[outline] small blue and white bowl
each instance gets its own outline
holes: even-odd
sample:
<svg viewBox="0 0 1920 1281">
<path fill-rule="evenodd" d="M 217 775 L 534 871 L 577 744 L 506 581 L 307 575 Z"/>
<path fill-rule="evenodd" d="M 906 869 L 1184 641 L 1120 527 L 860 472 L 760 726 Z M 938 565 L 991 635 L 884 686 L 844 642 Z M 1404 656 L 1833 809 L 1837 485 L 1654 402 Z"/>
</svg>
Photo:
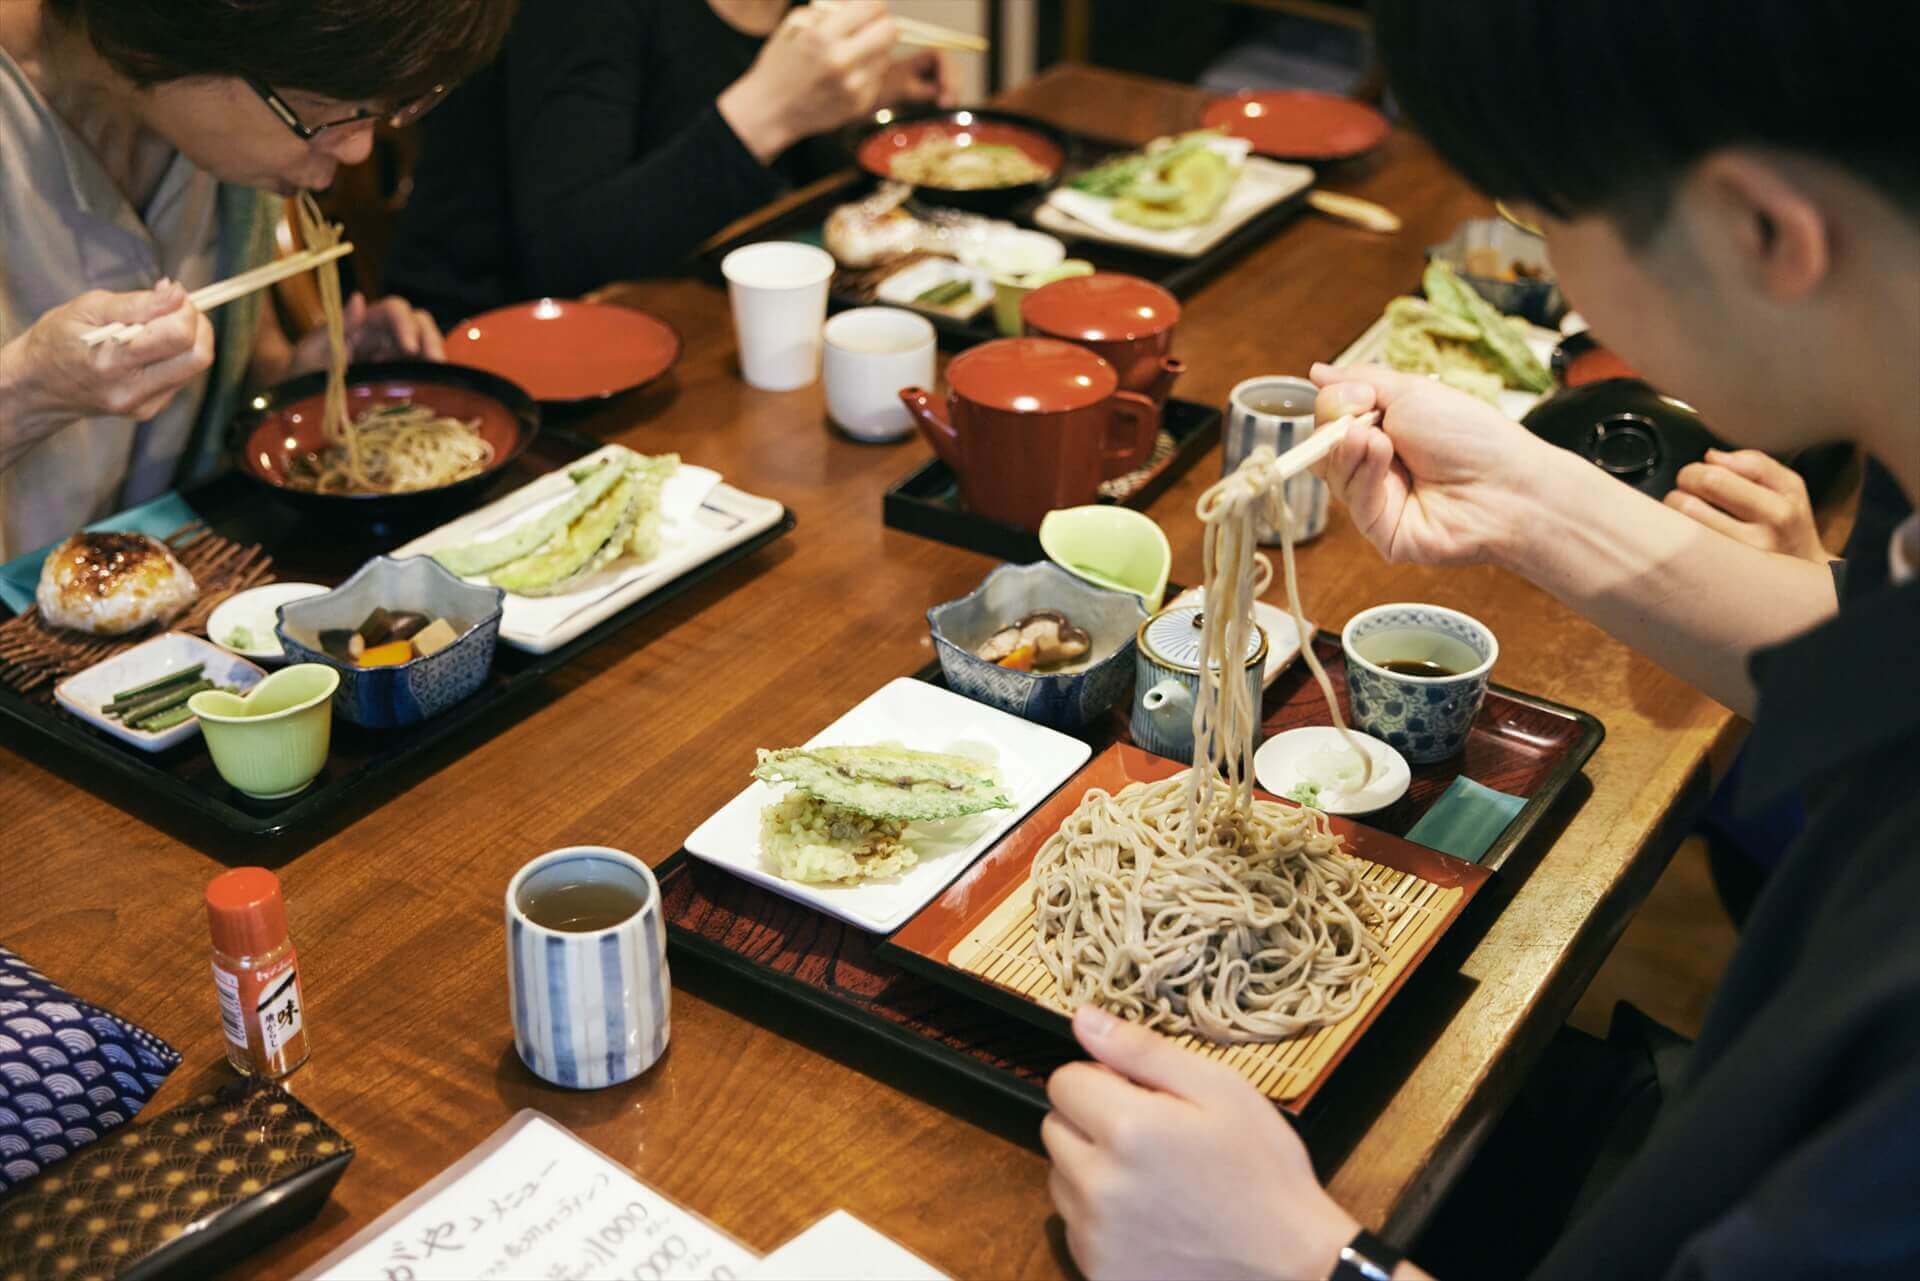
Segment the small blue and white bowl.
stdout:
<svg viewBox="0 0 1920 1281">
<path fill-rule="evenodd" d="M 504 591 L 466 583 L 426 556 L 396 559 L 382 555 L 369 561 L 338 587 L 323 595 L 281 605 L 275 632 L 291 663 L 321 663 L 339 671 L 342 679 L 334 695 L 335 711 L 342 719 L 364 728 L 380 730 L 408 726 L 434 717 L 479 690 L 491 669 L 503 612 Z M 436 653 L 394 666 L 369 668 L 337 660 L 323 651 L 318 635 L 327 629 L 356 629 L 375 608 L 418 611 L 447 621 L 459 633 L 455 642 Z"/>
<path fill-rule="evenodd" d="M 1443 607 L 1413 603 L 1395 603 L 1372 608 L 1355 615 L 1343 629 L 1342 642 L 1347 668 L 1350 715 L 1355 728 L 1388 742 L 1412 764 L 1427 764 L 1447 759 L 1462 751 L 1483 701 L 1499 648 L 1492 632 L 1474 618 Z M 1422 661 L 1440 664 L 1456 674 L 1445 676 L 1420 676 L 1388 671 L 1383 664 L 1396 661 Z"/>
<path fill-rule="evenodd" d="M 927 616 L 947 686 L 957 693 L 1044 726 L 1072 734 L 1082 733 L 1102 720 L 1125 698 L 1131 678 L 1136 629 L 1149 616 L 1137 595 L 1097 587 L 1047 560 L 1025 565 L 1004 565 L 994 570 L 971 594 L 929 609 Z M 998 630 L 1036 611 L 1056 610 L 1091 635 L 1090 660 L 1073 670 L 1044 673 L 1015 671 L 979 658 L 974 650 Z"/>
</svg>

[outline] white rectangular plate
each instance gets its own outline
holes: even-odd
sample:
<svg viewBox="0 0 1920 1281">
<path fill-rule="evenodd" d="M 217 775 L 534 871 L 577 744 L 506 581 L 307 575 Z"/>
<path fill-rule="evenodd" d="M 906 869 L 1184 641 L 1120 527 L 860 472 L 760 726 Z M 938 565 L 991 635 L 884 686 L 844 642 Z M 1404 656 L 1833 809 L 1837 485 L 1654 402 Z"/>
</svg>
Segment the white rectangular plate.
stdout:
<svg viewBox="0 0 1920 1281">
<path fill-rule="evenodd" d="M 1339 365 L 1370 363 L 1386 365 L 1385 351 L 1389 328 L 1388 319 L 1384 312 L 1371 326 L 1331 363 Z M 1518 421 L 1545 397 L 1541 394 L 1506 387 L 1497 394 L 1496 404 L 1509 417 Z M 1550 365 L 1553 352 L 1560 341 L 1560 335 L 1555 331 L 1528 324 L 1526 339 L 1528 346 L 1543 363 Z"/>
<path fill-rule="evenodd" d="M 684 463 L 663 487 L 662 551 L 648 562 L 624 558 L 598 573 L 577 590 L 552 597 L 505 596 L 500 640 L 527 653 L 544 654 L 569 642 L 684 573 L 775 526 L 786 514 L 782 504 L 729 487 L 711 470 Z M 575 488 L 567 473 L 606 458 L 619 447 L 609 446 L 536 480 L 494 502 L 415 539 L 390 554 L 396 558 L 421 555 L 501 536 L 510 528 L 561 500 Z M 486 576 L 474 576 L 468 581 L 486 583 Z"/>
<path fill-rule="evenodd" d="M 860 746 L 892 742 L 918 750 L 970 754 L 982 744 L 992 746 L 1013 807 L 980 817 L 974 838 L 964 845 L 934 853 L 923 852 L 921 862 L 897 876 L 853 885 L 800 883 L 780 878 L 763 860 L 759 836 L 761 811 L 784 792 L 755 780 L 684 841 L 688 853 L 771 890 L 873 933 L 888 933 L 925 906 L 1032 809 L 1074 774 L 1092 754 L 1088 744 L 916 679 L 894 679 L 806 742 L 805 746 Z"/>
<path fill-rule="evenodd" d="M 85 669 L 55 685 L 55 699 L 70 712 L 107 733 L 143 751 L 158 752 L 176 745 L 201 732 L 197 720 L 191 718 L 165 731 L 151 733 L 134 729 L 104 715 L 101 709 L 119 693 L 202 663 L 207 677 L 218 686 L 244 693 L 265 677 L 265 671 L 249 661 L 193 635 L 172 630 Z"/>
<path fill-rule="evenodd" d="M 1250 155 L 1219 213 L 1209 221 L 1189 227 L 1163 231 L 1134 227 L 1104 214 L 1112 201 L 1063 187 L 1055 190 L 1035 210 L 1034 223 L 1056 234 L 1118 245 L 1177 258 L 1201 257 L 1260 213 L 1312 186 L 1315 175 L 1310 168 Z"/>
</svg>

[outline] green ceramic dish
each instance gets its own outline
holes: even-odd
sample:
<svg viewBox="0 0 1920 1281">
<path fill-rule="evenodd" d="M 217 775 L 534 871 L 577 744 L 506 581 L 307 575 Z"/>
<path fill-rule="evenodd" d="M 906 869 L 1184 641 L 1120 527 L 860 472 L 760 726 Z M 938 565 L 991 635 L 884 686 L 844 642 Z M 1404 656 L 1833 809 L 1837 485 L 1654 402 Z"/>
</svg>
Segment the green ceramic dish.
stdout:
<svg viewBox="0 0 1920 1281">
<path fill-rule="evenodd" d="M 1150 517 L 1129 508 L 1101 504 L 1054 510 L 1045 516 L 1039 530 L 1039 542 L 1049 558 L 1065 569 L 1092 584 L 1137 595 L 1150 613 L 1160 610 L 1172 564 L 1171 548 L 1163 531 Z"/>
<path fill-rule="evenodd" d="M 329 666 L 308 663 L 288 667 L 265 678 L 243 698 L 218 690 L 203 691 L 189 700 L 219 774 L 235 789 L 255 799 L 281 799 L 308 787 L 324 767 L 329 752 L 333 697 L 341 675 Z"/>
</svg>

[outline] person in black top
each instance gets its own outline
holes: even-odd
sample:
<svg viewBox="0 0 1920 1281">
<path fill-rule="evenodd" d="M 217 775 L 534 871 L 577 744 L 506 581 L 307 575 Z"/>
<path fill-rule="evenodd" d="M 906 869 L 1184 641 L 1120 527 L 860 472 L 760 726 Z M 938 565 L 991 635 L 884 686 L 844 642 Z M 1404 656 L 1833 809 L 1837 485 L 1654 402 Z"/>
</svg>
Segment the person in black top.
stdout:
<svg viewBox="0 0 1920 1281">
<path fill-rule="evenodd" d="M 859 118 L 880 105 L 941 100 L 948 95 L 943 61 L 929 50 L 895 60 L 897 28 L 879 0 L 837 0 L 788 10 L 787 0 L 540 0 L 523 6 L 499 62 L 456 92 L 423 126 L 421 157 L 387 269 L 387 282 L 447 324 L 512 300 L 581 294 L 609 282 L 671 272 L 711 233 L 769 202 L 808 170 L 803 140 Z"/>
<path fill-rule="evenodd" d="M 1829 1278 L 1920 1276 L 1920 935 L 1910 918 L 1920 895 L 1920 520 L 1909 514 L 1889 535 L 1884 564 L 1850 565 L 1840 612 L 1827 566 L 1746 546 L 1651 500 L 1438 382 L 1378 368 L 1319 368 L 1321 418 L 1379 407 L 1382 425 L 1349 433 L 1322 468 L 1362 532 L 1391 560 L 1429 564 L 1495 563 L 1522 574 L 1755 721 L 1740 800 L 1756 809 L 1794 792 L 1806 798 L 1807 826 L 1764 887 L 1694 1047 L 1655 1046 L 1655 1058 L 1680 1061 L 1637 1143 L 1589 1172 L 1536 1169 L 1534 1177 L 1583 1179 L 1576 1215 L 1534 1260 L 1453 1274 L 1594 1278 Z M 1910 6 L 1875 7 L 1871 19 L 1803 0 L 1679 0 L 1653 9 L 1604 0 L 1374 0 L 1378 46 L 1399 101 L 1436 147 L 1478 186 L 1543 227 L 1564 290 L 1629 363 L 1743 442 L 1773 452 L 1844 439 L 1876 459 L 1908 508 L 1920 491 L 1920 172 L 1905 81 L 1920 50 L 1920 15 Z M 1420 1277 L 1428 1274 L 1369 1233 L 1321 1187 L 1298 1135 L 1238 1074 L 1098 1010 L 1081 1008 L 1073 1026 L 1095 1060 L 1056 1071 L 1042 1137 L 1054 1163 L 1050 1186 L 1072 1252 L 1088 1276 Z M 1492 1214 L 1460 1229 L 1498 1239 L 1515 1225 Z"/>
</svg>

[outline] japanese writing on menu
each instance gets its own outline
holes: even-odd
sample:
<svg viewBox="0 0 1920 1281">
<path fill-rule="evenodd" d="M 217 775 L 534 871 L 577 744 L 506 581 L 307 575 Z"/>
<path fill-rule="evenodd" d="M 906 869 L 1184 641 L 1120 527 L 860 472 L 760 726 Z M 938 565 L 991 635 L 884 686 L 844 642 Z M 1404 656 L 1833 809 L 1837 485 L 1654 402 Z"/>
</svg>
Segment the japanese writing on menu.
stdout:
<svg viewBox="0 0 1920 1281">
<path fill-rule="evenodd" d="M 630 1174 L 546 1119 L 535 1118 L 453 1181 L 342 1258 L 322 1263 L 319 1275 L 335 1281 L 735 1281 L 752 1273 L 757 1256 L 633 1178 Z"/>
</svg>

